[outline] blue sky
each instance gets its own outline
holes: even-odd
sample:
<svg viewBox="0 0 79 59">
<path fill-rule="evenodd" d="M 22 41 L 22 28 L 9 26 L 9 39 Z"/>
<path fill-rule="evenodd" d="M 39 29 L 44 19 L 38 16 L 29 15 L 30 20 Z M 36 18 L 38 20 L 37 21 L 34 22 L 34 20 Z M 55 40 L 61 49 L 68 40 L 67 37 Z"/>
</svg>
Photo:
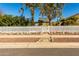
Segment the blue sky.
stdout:
<svg viewBox="0 0 79 59">
<path fill-rule="evenodd" d="M 20 3 L 0 3 L 0 11 L 1 11 L 5 14 L 13 15 L 16 16 L 17 15 L 18 16 L 22 15 L 17 11 L 22 7 L 22 4 Z M 64 17 L 68 17 L 75 14 L 79 13 L 79 3 L 68 3 L 64 5 L 63 14 Z M 25 16 L 28 18 L 31 17 L 31 13 L 29 8 L 25 8 L 24 15 Z M 37 21 L 39 17 L 38 17 L 40 12 L 39 9 L 35 9 L 35 15 L 34 19 Z"/>
<path fill-rule="evenodd" d="M 64 17 L 68 17 L 73 15 L 79 13 L 79 3 L 69 3 L 68 5 L 68 3 L 64 5 L 63 14 Z"/>
</svg>

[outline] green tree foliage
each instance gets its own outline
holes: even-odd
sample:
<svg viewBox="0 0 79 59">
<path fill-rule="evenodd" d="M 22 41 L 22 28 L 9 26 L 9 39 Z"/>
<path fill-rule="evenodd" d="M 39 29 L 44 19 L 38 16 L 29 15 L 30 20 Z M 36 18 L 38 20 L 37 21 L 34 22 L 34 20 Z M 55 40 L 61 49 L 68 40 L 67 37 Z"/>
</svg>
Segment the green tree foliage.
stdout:
<svg viewBox="0 0 79 59">
<path fill-rule="evenodd" d="M 54 18 L 62 16 L 62 11 L 64 4 L 58 3 L 50 3 L 52 4 L 46 3 L 44 6 L 44 11 L 46 16 L 48 17 L 49 21 L 49 25 L 51 25 L 51 20 L 55 19 Z"/>
<path fill-rule="evenodd" d="M 8 15 L 2 15 L 4 16 L 0 16 L 0 26 L 28 26 L 29 22 L 29 20 L 27 19 L 25 19 L 25 17 L 16 16 Z"/>
<path fill-rule="evenodd" d="M 70 25 L 79 25 L 79 21 L 78 23 L 79 19 L 79 18 L 73 16 L 65 19 L 63 19 L 60 21 L 58 22 L 62 24 L 59 25 L 63 26 Z"/>
</svg>

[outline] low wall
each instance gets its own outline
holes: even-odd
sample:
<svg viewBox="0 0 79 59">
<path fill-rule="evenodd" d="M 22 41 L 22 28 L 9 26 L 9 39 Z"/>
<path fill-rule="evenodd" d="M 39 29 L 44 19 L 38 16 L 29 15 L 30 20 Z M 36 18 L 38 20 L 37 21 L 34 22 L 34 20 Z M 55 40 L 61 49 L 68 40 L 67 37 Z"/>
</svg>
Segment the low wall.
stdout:
<svg viewBox="0 0 79 59">
<path fill-rule="evenodd" d="M 5 26 L 7 27 L 4 26 L 2 27 L 0 27 L 0 32 L 50 32 L 48 33 L 53 32 L 79 32 L 79 26 L 32 26 L 20 27 L 21 26 L 17 27 L 16 26 L 14 27 L 9 27 Z"/>
</svg>

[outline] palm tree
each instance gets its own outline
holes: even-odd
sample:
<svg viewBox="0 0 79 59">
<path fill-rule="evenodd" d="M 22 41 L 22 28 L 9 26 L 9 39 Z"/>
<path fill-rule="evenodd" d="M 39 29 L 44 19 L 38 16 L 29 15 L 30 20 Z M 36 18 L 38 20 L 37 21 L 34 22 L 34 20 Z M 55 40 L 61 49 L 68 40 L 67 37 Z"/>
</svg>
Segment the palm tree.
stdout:
<svg viewBox="0 0 79 59">
<path fill-rule="evenodd" d="M 39 6 L 39 4 L 33 3 L 26 3 L 25 5 L 29 7 L 31 11 L 32 17 L 32 23 L 31 24 L 32 26 L 35 25 L 34 20 L 34 12 L 35 8 L 38 8 Z"/>
</svg>

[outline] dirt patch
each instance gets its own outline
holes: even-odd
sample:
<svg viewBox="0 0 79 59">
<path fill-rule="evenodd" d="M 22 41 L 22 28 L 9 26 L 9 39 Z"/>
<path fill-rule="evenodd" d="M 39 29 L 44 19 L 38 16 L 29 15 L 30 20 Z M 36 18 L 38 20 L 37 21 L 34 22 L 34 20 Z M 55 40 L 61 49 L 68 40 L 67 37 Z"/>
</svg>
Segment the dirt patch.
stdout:
<svg viewBox="0 0 79 59">
<path fill-rule="evenodd" d="M 79 42 L 79 38 L 73 38 L 69 37 L 71 38 L 53 38 L 54 40 L 54 42 Z"/>
<path fill-rule="evenodd" d="M 0 42 L 36 42 L 41 38 L 28 38 L 25 37 L 21 38 L 0 38 Z"/>
</svg>

